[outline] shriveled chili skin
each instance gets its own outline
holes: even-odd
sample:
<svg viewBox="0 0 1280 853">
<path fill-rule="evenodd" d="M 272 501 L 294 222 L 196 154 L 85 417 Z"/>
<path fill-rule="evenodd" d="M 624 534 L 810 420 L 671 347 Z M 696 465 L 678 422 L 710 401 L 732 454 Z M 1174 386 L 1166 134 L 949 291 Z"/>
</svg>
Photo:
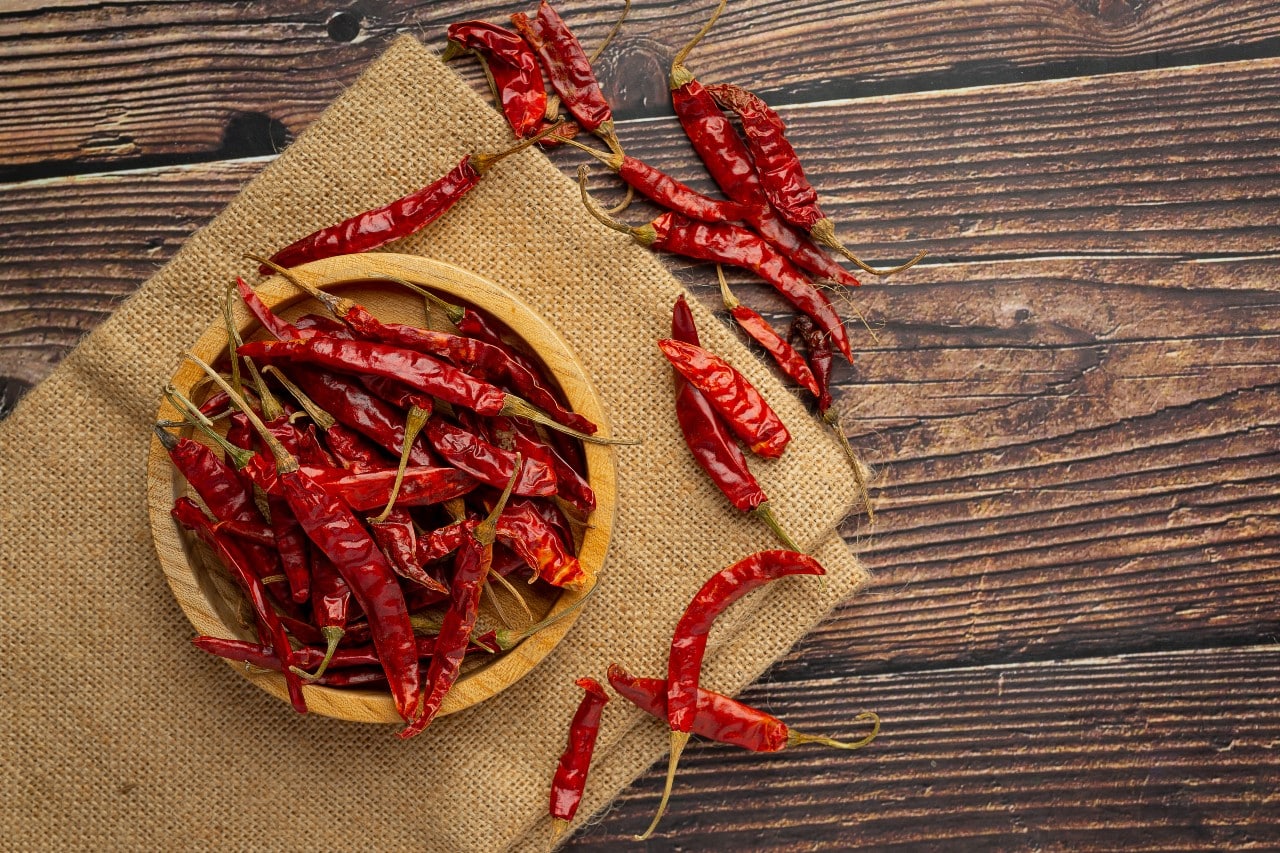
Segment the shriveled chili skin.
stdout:
<svg viewBox="0 0 1280 853">
<path fill-rule="evenodd" d="M 676 374 L 676 415 L 686 442 L 697 463 L 739 511 L 748 512 L 755 509 L 766 501 L 767 497 L 750 471 L 741 449 L 704 395 L 686 382 L 677 370 Z M 699 345 L 699 336 L 685 297 L 681 295 L 673 307 L 672 330 L 673 339 L 695 346 Z"/>
<path fill-rule="evenodd" d="M 407 721 L 414 713 L 422 696 L 414 635 L 404 598 L 395 574 L 375 542 L 342 500 L 331 496 L 301 470 L 279 474 L 282 492 L 309 539 L 331 560 L 369 620 L 373 640 L 389 682 L 398 713 Z"/>
<path fill-rule="evenodd" d="M 580 678 L 574 683 L 586 691 L 571 721 L 566 748 L 558 761 L 550 793 L 550 814 L 552 818 L 572 822 L 582 798 L 599 729 L 602 711 L 609 698 L 601 685 L 592 678 Z"/>
<path fill-rule="evenodd" d="M 460 546 L 465 533 L 464 526 L 465 522 L 456 522 L 432 531 L 427 535 L 418 538 L 416 554 L 419 566 L 442 559 L 457 550 Z"/>
<path fill-rule="evenodd" d="M 326 555 L 317 549 L 311 549 L 311 568 L 312 586 L 310 604 L 314 623 L 318 628 L 330 627 L 345 628 L 349 617 L 351 597 L 351 590 Z M 309 669 L 312 664 L 300 664 Z"/>
<path fill-rule="evenodd" d="M 411 351 L 390 344 L 358 340 L 343 340 L 320 336 L 305 340 L 248 342 L 237 349 L 240 354 L 268 363 L 287 362 L 305 362 L 348 373 L 369 373 L 399 380 L 438 399 L 487 415 L 500 414 L 507 395 L 494 385 L 475 379 L 461 370 L 425 353 Z"/>
<path fill-rule="evenodd" d="M 696 708 L 692 729 L 693 733 L 704 738 L 758 752 L 777 752 L 788 746 L 789 726 L 779 719 L 721 694 L 698 687 Z M 610 664 L 607 675 L 610 684 L 617 693 L 645 712 L 659 719 L 667 720 L 667 684 L 663 679 L 635 677 L 617 664 Z"/>
<path fill-rule="evenodd" d="M 813 375 L 819 388 L 818 401 L 819 413 L 825 415 L 833 403 L 830 387 L 833 362 L 833 356 L 828 339 L 808 317 L 801 316 L 794 319 L 788 333 L 789 340 L 802 339 L 805 343 Z"/>
<path fill-rule="evenodd" d="M 341 424 L 361 434 L 395 457 L 399 457 L 403 445 L 405 428 L 404 415 L 393 406 L 370 392 L 354 379 L 302 366 L 287 365 L 287 373 L 314 402 L 330 414 Z M 410 464 L 417 466 L 436 465 L 436 460 L 420 437 L 411 447 Z"/>
<path fill-rule="evenodd" d="M 520 556 L 544 581 L 558 587 L 575 586 L 585 580 L 585 573 L 576 557 L 572 555 L 558 534 L 542 517 L 533 503 L 525 498 L 511 501 L 497 521 L 497 537 Z"/>
<path fill-rule="evenodd" d="M 385 469 L 360 473 L 351 473 L 341 468 L 317 468 L 309 466 L 303 469 L 320 490 L 339 499 L 352 509 L 361 512 L 384 508 L 389 497 L 396 475 L 395 469 Z M 477 487 L 478 481 L 462 471 L 448 467 L 415 466 L 406 468 L 400 491 L 396 500 L 396 507 L 422 506 L 435 504 L 468 494 Z M 283 478 L 271 476 L 261 456 L 247 467 L 258 484 L 270 494 L 282 493 Z"/>
<path fill-rule="evenodd" d="M 651 200 L 669 209 L 695 220 L 706 222 L 728 222 L 745 220 L 750 213 L 749 207 L 735 202 L 715 199 L 702 194 L 644 162 L 628 155 L 623 155 L 616 172 L 626 183 Z"/>
<path fill-rule="evenodd" d="M 734 368 L 723 359 L 702 348 L 670 339 L 658 341 L 660 349 L 684 379 L 700 391 L 723 418 L 730 429 L 750 446 L 753 451 L 768 458 L 779 458 L 790 441 L 790 435 L 782 421 L 753 386 Z"/>
<path fill-rule="evenodd" d="M 544 82 L 537 56 L 519 34 L 486 21 L 470 20 L 451 24 L 446 31 L 448 39 L 464 48 L 479 52 L 487 62 L 497 89 L 496 95 L 510 126 L 518 138 L 526 138 L 539 130 L 545 117 L 547 99 Z"/>
<path fill-rule="evenodd" d="M 448 608 L 443 618 L 433 657 L 426 676 L 427 692 L 417 715 L 399 735 L 402 739 L 412 737 L 424 730 L 436 716 L 448 692 L 456 681 L 478 614 L 481 592 L 492 562 L 493 545 L 481 543 L 475 536 L 475 528 L 470 526 L 456 554 Z"/>
<path fill-rule="evenodd" d="M 843 354 L 852 361 L 851 345 L 841 318 L 829 299 L 817 288 L 790 262 L 765 241 L 744 227 L 726 223 L 707 223 L 694 221 L 675 213 L 667 212 L 648 223 L 653 232 L 652 247 L 683 256 L 747 269 L 764 279 L 797 309 L 809 316 L 831 335 Z"/>
<path fill-rule="evenodd" d="M 429 443 L 446 462 L 482 482 L 498 488 L 505 486 L 515 472 L 516 454 L 502 449 L 463 429 L 438 418 L 433 418 L 428 424 L 426 431 Z M 521 460 L 521 470 L 512 494 L 531 496 L 547 496 L 557 494 L 557 479 L 551 468 L 541 460 L 527 457 Z"/>
<path fill-rule="evenodd" d="M 510 426 L 514 449 L 524 457 L 538 459 L 551 466 L 556 478 L 558 496 L 585 516 L 593 512 L 597 504 L 594 492 L 585 478 L 550 444 L 542 440 L 532 428 L 525 428 L 514 418 L 500 418 L 492 420 Z"/>
<path fill-rule="evenodd" d="M 767 323 L 763 317 L 749 307 L 740 304 L 731 309 L 731 314 L 740 327 L 754 340 L 758 342 L 773 358 L 775 362 L 785 374 L 815 395 L 820 397 L 821 391 L 815 378 L 802 356 Z"/>
<path fill-rule="evenodd" d="M 691 733 L 696 716 L 700 672 L 709 632 L 715 621 L 730 605 L 756 589 L 777 578 L 793 575 L 822 575 L 826 572 L 814 557 L 787 550 L 770 550 L 755 553 L 716 573 L 702 587 L 687 606 L 673 634 L 668 662 L 667 693 L 667 719 L 673 731 Z"/>
<path fill-rule="evenodd" d="M 449 172 L 431 184 L 387 204 L 355 215 L 335 225 L 321 229 L 296 241 L 272 255 L 271 260 L 282 267 L 293 267 L 312 261 L 344 254 L 369 251 L 394 240 L 413 234 L 445 213 L 479 182 L 481 174 L 475 167 L 472 156 L 468 154 Z M 269 275 L 273 270 L 264 264 L 258 270 L 263 275 Z"/>
<path fill-rule="evenodd" d="M 546 0 L 541 1 L 535 18 L 531 20 L 525 13 L 517 13 L 512 16 L 512 23 L 539 56 L 555 91 L 559 94 L 564 105 L 583 127 L 594 132 L 612 120 L 611 109 L 596 79 L 589 59 L 576 37 Z"/>
</svg>

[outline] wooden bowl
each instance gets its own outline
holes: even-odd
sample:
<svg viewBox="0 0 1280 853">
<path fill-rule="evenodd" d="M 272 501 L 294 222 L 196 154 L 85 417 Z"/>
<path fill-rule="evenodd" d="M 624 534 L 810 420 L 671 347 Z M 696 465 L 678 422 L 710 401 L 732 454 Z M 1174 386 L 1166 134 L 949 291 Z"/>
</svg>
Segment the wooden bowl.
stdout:
<svg viewBox="0 0 1280 853">
<path fill-rule="evenodd" d="M 384 321 L 423 325 L 427 320 L 422 299 L 406 289 L 369 279 L 391 275 L 483 309 L 509 327 L 544 364 L 573 410 L 600 426 L 600 435 L 612 435 L 609 417 L 584 368 L 558 333 L 515 295 L 497 284 L 456 267 L 420 257 L 380 253 L 341 256 L 299 267 L 295 272 L 317 287 L 356 299 Z M 159 560 L 175 598 L 199 634 L 256 641 L 241 612 L 243 597 L 206 549 L 183 534 L 169 514 L 175 499 L 189 490 L 157 440 L 152 441 L 148 463 L 148 496 L 153 535 Z M 588 579 L 578 588 L 535 595 L 540 585 L 527 587 L 529 608 L 538 619 L 568 610 L 592 589 L 603 566 L 614 523 L 616 503 L 616 461 L 611 447 L 584 443 L 587 478 L 597 497 L 597 507 L 582 529 L 577 556 Z M 579 612 L 573 611 L 509 651 L 464 672 L 446 697 L 440 715 L 456 712 L 491 697 L 521 678 L 550 652 L 571 627 Z M 310 711 L 350 721 L 401 723 L 387 690 L 345 690 L 309 685 L 303 688 Z M 325 313 L 317 302 L 277 276 L 255 288 L 264 301 L 288 319 L 310 312 Z M 222 320 L 212 323 L 191 350 L 211 365 L 226 353 L 229 340 Z M 280 673 L 247 671 L 245 665 L 229 662 L 241 675 L 286 702 L 287 689 Z M 203 374 L 191 361 L 184 361 L 171 381 L 184 394 L 202 383 Z M 262 336 L 256 322 L 237 304 L 236 323 L 245 339 Z M 158 421 L 178 417 L 166 401 L 158 410 Z"/>
</svg>

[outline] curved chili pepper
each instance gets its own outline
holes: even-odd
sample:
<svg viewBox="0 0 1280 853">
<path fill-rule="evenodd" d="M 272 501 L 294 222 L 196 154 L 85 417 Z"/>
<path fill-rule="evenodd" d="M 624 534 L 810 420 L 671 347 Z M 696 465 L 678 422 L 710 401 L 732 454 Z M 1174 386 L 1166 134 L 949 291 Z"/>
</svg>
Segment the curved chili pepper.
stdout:
<svg viewBox="0 0 1280 853">
<path fill-rule="evenodd" d="M 497 520 L 502 513 L 511 494 L 519 464 L 489 516 L 480 523 L 464 525 L 464 537 L 455 557 L 454 572 L 450 587 L 450 602 L 444 616 L 427 676 L 428 689 L 417 715 L 398 736 L 409 739 L 420 733 L 430 724 L 438 712 L 446 695 L 456 681 L 478 614 L 481 591 L 491 567 Z"/>
<path fill-rule="evenodd" d="M 258 522 L 228 521 L 217 521 L 212 525 L 215 532 L 229 535 L 239 540 L 267 547 L 274 547 L 275 543 L 274 533 L 269 525 Z"/>
<path fill-rule="evenodd" d="M 550 444 L 543 441 L 532 428 L 523 427 L 515 418 L 491 419 L 495 427 L 511 437 L 511 448 L 526 458 L 539 460 L 551 467 L 557 483 L 556 495 L 585 516 L 589 515 L 596 507 L 595 495 L 586 479 Z"/>
<path fill-rule="evenodd" d="M 395 469 L 384 469 L 354 473 L 342 468 L 320 468 L 306 465 L 302 470 L 321 490 L 340 499 L 353 510 L 364 512 L 385 506 L 398 475 Z M 423 466 L 406 468 L 396 505 L 402 507 L 432 505 L 468 494 L 477 487 L 478 482 L 468 474 L 454 468 Z M 246 468 L 254 482 L 270 494 L 282 495 L 281 479 L 270 470 L 271 463 L 259 456 Z"/>
<path fill-rule="evenodd" d="M 317 667 L 316 673 L 303 676 L 310 680 L 315 680 L 324 674 L 345 635 L 352 597 L 350 588 L 326 555 L 317 549 L 311 549 L 311 573 L 312 585 L 310 602 L 313 619 L 326 644 L 326 653 L 322 659 L 314 664 L 301 660 L 296 664 L 305 669 L 313 665 Z"/>
<path fill-rule="evenodd" d="M 517 138 L 522 138 L 536 131 L 545 117 L 547 100 L 543 78 L 537 57 L 526 42 L 516 33 L 486 21 L 471 20 L 451 24 L 446 32 L 449 43 L 441 59 L 446 62 L 464 50 L 475 51 L 486 61 L 495 85 L 495 95 L 508 122 Z"/>
<path fill-rule="evenodd" d="M 881 277 L 910 268 L 926 255 L 922 252 L 906 263 L 894 268 L 880 269 L 869 266 L 846 248 L 836 237 L 834 224 L 820 209 L 817 202 L 817 193 L 805 176 L 799 159 L 785 135 L 785 125 L 776 112 L 754 93 L 731 84 L 718 84 L 705 87 L 707 91 L 720 106 L 734 111 L 739 116 L 746 138 L 746 144 L 760 180 L 761 188 L 773 208 L 783 219 L 813 236 L 819 243 L 840 253 L 868 273 Z"/>
<path fill-rule="evenodd" d="M 540 134 L 497 154 L 468 154 L 449 172 L 431 184 L 385 205 L 355 215 L 337 224 L 323 228 L 298 240 L 273 254 L 270 260 L 285 267 L 293 267 L 312 261 L 350 253 L 365 252 L 417 232 L 441 216 L 477 185 L 483 176 L 500 160 L 529 146 L 541 138 Z M 272 269 L 263 263 L 259 268 L 260 274 L 267 275 Z"/>
<path fill-rule="evenodd" d="M 394 571 L 402 577 L 438 592 L 447 593 L 448 588 L 423 571 L 417 559 L 417 537 L 411 520 L 407 516 L 402 520 L 369 522 L 370 531 L 388 558 Z"/>
<path fill-rule="evenodd" d="M 717 617 L 736 601 L 769 582 L 789 575 L 824 575 L 825 571 L 815 558 L 792 551 L 772 550 L 755 553 L 718 572 L 707 580 L 686 608 L 674 631 L 668 662 L 667 691 L 667 719 L 671 729 L 671 753 L 664 792 L 654 819 L 641 838 L 647 838 L 656 828 L 666 808 L 680 755 L 688 741 L 696 715 L 700 674 L 709 632 Z"/>
<path fill-rule="evenodd" d="M 738 301 L 731 292 L 722 269 L 717 265 L 717 272 L 724 304 L 740 327 L 754 340 L 764 347 L 784 373 L 817 397 L 822 394 L 815 377 L 801 355 L 766 322 L 761 315 Z"/>
<path fill-rule="evenodd" d="M 579 678 L 574 683 L 586 691 L 576 710 L 570 725 L 567 747 L 558 761 L 551 788 L 549 812 L 555 823 L 553 833 L 558 837 L 572 820 L 581 801 L 599 729 L 602 710 L 609 698 L 600 684 L 592 678 Z"/>
<path fill-rule="evenodd" d="M 659 348 L 684 379 L 700 391 L 723 418 L 730 429 L 749 445 L 754 452 L 768 458 L 779 458 L 790 441 L 790 434 L 780 419 L 755 388 L 728 362 L 700 347 L 669 339 L 658 341 Z"/>
<path fill-rule="evenodd" d="M 513 501 L 497 520 L 497 536 L 534 570 L 535 575 L 553 586 L 573 588 L 578 586 L 587 578 L 580 563 L 568 550 L 560 537 L 541 515 L 533 502 L 522 499 Z"/>
<path fill-rule="evenodd" d="M 726 696 L 700 687 L 697 692 L 697 700 L 692 732 L 707 739 L 757 752 L 777 752 L 790 747 L 813 743 L 849 750 L 858 749 L 870 743 L 879 734 L 880 718 L 874 713 L 861 713 L 854 718 L 855 723 L 867 722 L 873 725 L 872 732 L 855 742 L 843 742 L 795 731 L 780 719 Z M 607 676 L 610 684 L 617 693 L 645 712 L 660 719 L 667 718 L 666 682 L 660 679 L 635 677 L 616 663 L 609 666 Z"/>
<path fill-rule="evenodd" d="M 259 638 L 271 644 L 283 662 L 291 662 L 291 648 L 285 628 L 267 597 L 266 589 L 248 566 L 247 559 L 235 543 L 215 533 L 203 512 L 190 498 L 182 497 L 177 500 L 172 510 L 173 517 L 184 527 L 193 531 L 213 550 L 247 595 L 259 627 Z M 293 674 L 286 672 L 285 677 L 292 706 L 300 713 L 307 713 L 307 708 L 300 680 Z"/>
<path fill-rule="evenodd" d="M 297 459 L 290 455 L 268 429 L 212 368 L 193 356 L 188 356 L 216 382 L 247 415 L 274 458 L 282 495 L 309 539 L 330 559 L 347 584 L 369 620 L 373 639 L 383 665 L 398 712 L 405 719 L 409 719 L 417 707 L 421 697 L 416 651 L 404 597 L 389 562 L 341 498 L 331 496 L 300 468 Z"/>
<path fill-rule="evenodd" d="M 612 219 L 591 199 L 586 190 L 587 167 L 581 166 L 578 173 L 583 201 L 594 217 L 608 227 L 627 234 L 642 245 L 686 257 L 747 269 L 766 281 L 797 309 L 811 317 L 830 334 L 847 358 L 852 362 L 852 353 L 847 332 L 838 313 L 827 297 L 818 289 L 791 263 L 762 238 L 743 227 L 729 223 L 709 223 L 692 220 L 680 214 L 669 211 L 640 227 L 632 227 Z"/>
<path fill-rule="evenodd" d="M 514 468 L 518 454 L 503 450 L 475 435 L 435 417 L 427 426 L 428 440 L 445 461 L 482 482 L 499 488 L 516 475 L 515 495 L 544 496 L 557 494 L 557 482 L 555 474 L 547 464 L 537 459 L 524 458 L 522 469 L 518 472 Z"/>
<path fill-rule="evenodd" d="M 773 512 L 766 495 L 751 472 L 742 451 L 706 397 L 676 372 L 676 415 L 685 441 L 697 463 L 737 510 L 748 513 L 764 521 L 784 545 L 795 551 L 801 550 L 782 527 Z M 683 293 L 673 307 L 672 336 L 675 340 L 695 346 L 700 344 L 697 328 Z"/>
<path fill-rule="evenodd" d="M 590 61 L 578 40 L 547 0 L 542 0 L 534 20 L 523 13 L 512 14 L 511 22 L 541 59 L 547 77 L 569 111 L 583 128 L 598 135 L 615 151 L 621 151 L 614 127 L 611 109 L 595 77 Z"/>
</svg>

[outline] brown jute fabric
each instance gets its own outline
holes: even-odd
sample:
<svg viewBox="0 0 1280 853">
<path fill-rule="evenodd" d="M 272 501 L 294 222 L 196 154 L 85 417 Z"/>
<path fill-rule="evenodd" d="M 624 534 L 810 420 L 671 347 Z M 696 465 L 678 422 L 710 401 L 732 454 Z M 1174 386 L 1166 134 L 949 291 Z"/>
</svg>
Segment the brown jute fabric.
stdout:
<svg viewBox="0 0 1280 853">
<path fill-rule="evenodd" d="M 251 273 L 242 251 L 268 251 L 316 227 L 408 191 L 448 170 L 467 152 L 501 150 L 510 138 L 497 113 L 415 40 L 402 38 L 292 146 L 0 423 L 0 766 L 0 848 L 80 848 L 484 851 L 542 849 L 549 831 L 545 797 L 583 674 L 600 678 L 614 659 L 638 673 L 661 675 L 672 626 L 695 589 L 713 571 L 757 549 L 776 546 L 765 528 L 735 513 L 689 458 L 673 418 L 670 372 L 653 343 L 667 334 L 671 303 L 681 290 L 656 257 L 589 219 L 574 186 L 537 150 L 511 157 L 429 232 L 389 248 L 450 261 L 506 285 L 542 311 L 576 349 L 609 405 L 618 435 L 644 437 L 644 445 L 620 449 L 620 507 L 616 535 L 599 593 L 560 647 L 527 677 L 494 700 L 439 721 L 413 742 L 398 741 L 392 729 L 298 715 L 188 644 L 193 632 L 170 595 L 152 550 L 145 500 L 145 457 L 159 390 L 186 348 L 217 315 L 217 301 L 231 275 Z M 715 631 L 703 683 L 733 693 L 755 678 L 835 603 L 866 579 L 834 530 L 854 500 L 849 472 L 834 441 L 727 329 L 694 303 L 706 343 L 744 369 L 794 431 L 794 443 L 780 463 L 753 462 L 784 524 L 827 565 L 829 582 L 789 578 L 735 606 Z M 608 707 L 580 823 L 666 751 L 664 730 L 619 700 Z"/>
</svg>

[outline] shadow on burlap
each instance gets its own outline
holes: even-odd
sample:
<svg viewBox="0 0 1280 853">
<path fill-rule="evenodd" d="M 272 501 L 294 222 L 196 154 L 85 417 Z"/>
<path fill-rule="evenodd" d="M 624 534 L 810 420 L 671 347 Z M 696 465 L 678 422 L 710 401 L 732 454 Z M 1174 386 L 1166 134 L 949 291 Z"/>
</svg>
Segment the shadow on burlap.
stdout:
<svg viewBox="0 0 1280 853">
<path fill-rule="evenodd" d="M 766 528 L 735 513 L 691 460 L 673 417 L 670 371 L 653 343 L 668 334 L 670 307 L 681 288 L 652 254 L 592 221 L 582 209 L 575 186 L 535 149 L 511 157 L 429 232 L 388 247 L 457 264 L 508 286 L 543 313 L 575 348 L 608 404 L 617 435 L 645 438 L 642 446 L 620 448 L 618 529 L 598 594 L 562 644 L 529 676 L 493 700 L 437 722 L 418 739 L 401 743 L 390 728 L 299 716 L 188 644 L 193 632 L 171 597 L 153 553 L 145 497 L 145 459 L 159 390 L 199 332 L 217 316 L 219 296 L 232 275 L 252 273 L 243 251 L 267 252 L 321 225 L 411 190 L 450 169 L 465 153 L 501 150 L 511 139 L 498 114 L 414 39 L 401 39 L 292 146 L 0 423 L 0 687 L 3 697 L 0 846 L 474 851 L 543 849 L 548 833 L 546 793 L 583 674 L 601 678 L 610 660 L 641 674 L 662 675 L 671 628 L 693 592 L 714 569 L 774 543 Z M 830 580 L 787 579 L 735 606 L 717 627 L 702 682 L 730 694 L 748 684 L 866 576 L 834 531 L 855 498 L 837 443 L 728 331 L 694 301 L 705 343 L 744 369 L 792 429 L 795 441 L 780 463 L 752 461 L 784 525 L 828 567 Z M 666 752 L 665 729 L 619 700 L 608 707 L 579 824 Z"/>
</svg>

